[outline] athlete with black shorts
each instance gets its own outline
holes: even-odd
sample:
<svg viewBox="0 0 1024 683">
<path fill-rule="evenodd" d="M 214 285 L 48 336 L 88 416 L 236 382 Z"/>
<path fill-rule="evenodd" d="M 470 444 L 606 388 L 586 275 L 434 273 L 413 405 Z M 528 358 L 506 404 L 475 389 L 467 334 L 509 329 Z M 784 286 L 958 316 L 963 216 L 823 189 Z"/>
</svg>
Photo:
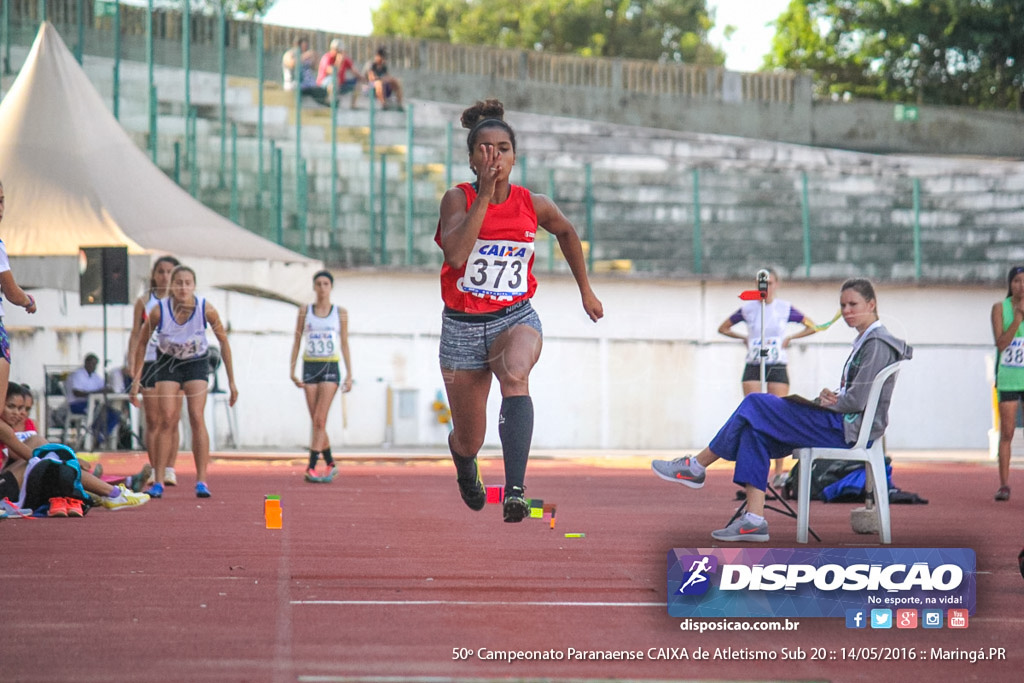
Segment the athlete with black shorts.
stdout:
<svg viewBox="0 0 1024 683">
<path fill-rule="evenodd" d="M 326 422 L 331 404 L 340 384 L 343 393 L 350 391 L 352 386 L 351 362 L 348 341 L 348 315 L 346 310 L 330 302 L 334 281 L 333 276 L 327 270 L 314 274 L 313 283 L 317 301 L 299 309 L 290 364 L 292 382 L 304 390 L 312 424 L 312 432 L 306 476 L 307 481 L 331 481 L 337 474 L 326 429 Z M 295 374 L 300 347 L 303 351 L 303 375 L 301 381 Z M 328 470 L 324 476 L 317 476 L 316 465 L 321 454 Z M 346 374 L 343 382 L 340 377 L 339 360 L 344 360 Z"/>
<path fill-rule="evenodd" d="M 747 301 L 719 326 L 718 332 L 726 336 L 742 340 L 747 344 L 747 356 L 741 381 L 744 396 L 761 391 L 760 376 L 760 355 L 762 347 L 767 347 L 768 353 L 765 363 L 765 375 L 768 394 L 785 397 L 789 392 L 790 384 L 787 366 L 787 350 L 793 340 L 814 334 L 817 330 L 813 322 L 788 302 L 775 297 L 778 285 L 778 276 L 774 269 L 768 269 L 768 284 L 764 307 L 764 340 L 761 339 L 761 319 L 762 305 L 760 301 Z M 774 460 L 773 486 L 780 486 L 784 477 L 784 457 Z M 804 325 L 800 330 L 790 335 L 785 334 L 786 327 L 790 322 Z M 732 328 L 740 322 L 746 322 L 747 335 L 735 332 Z"/>
<path fill-rule="evenodd" d="M 192 436 L 192 448 L 196 469 L 196 497 L 207 498 L 211 495 L 206 479 L 209 456 L 209 438 L 204 415 L 210 371 L 206 327 L 210 327 L 219 343 L 223 362 L 229 382 L 229 405 L 233 406 L 238 395 L 233 373 L 232 355 L 225 328 L 216 309 L 203 298 L 195 295 L 196 279 L 194 270 L 186 266 L 177 266 L 172 272 L 169 296 L 151 310 L 141 330 L 141 339 L 148 339 L 155 334 L 157 349 L 157 359 L 153 367 L 158 408 L 150 441 L 152 452 L 155 482 L 146 491 L 152 498 L 160 498 L 164 494 L 165 470 L 174 441 L 178 439 L 177 428 L 181 411 L 180 390 L 185 393 Z M 142 377 L 145 346 L 137 344 L 133 365 L 134 373 L 130 394 L 132 404 L 138 407 L 138 395 L 142 388 Z"/>
<path fill-rule="evenodd" d="M 151 467 L 154 463 L 149 440 L 154 427 L 153 420 L 159 409 L 155 391 L 155 378 L 154 367 L 157 355 L 156 340 L 152 337 L 146 340 L 141 339 L 141 330 L 151 310 L 159 305 L 159 301 L 169 295 L 170 279 L 173 269 L 181 263 L 173 256 L 166 255 L 159 258 L 153 263 L 148 291 L 136 301 L 133 314 L 133 327 L 129 339 L 129 350 L 127 358 L 127 370 L 130 377 L 135 377 L 134 364 L 136 345 L 142 343 L 146 345 L 141 378 L 144 425 L 144 438 Z M 177 485 L 176 473 L 174 469 L 178 452 L 178 442 L 174 439 L 172 450 L 168 461 L 165 466 L 165 484 L 172 486 Z"/>
<path fill-rule="evenodd" d="M 1008 501 L 1010 497 L 1009 477 L 1012 441 L 1016 427 L 1018 406 L 1024 398 L 1024 323 L 1024 266 L 1015 266 L 1008 272 L 1008 290 L 1005 298 L 993 305 L 991 312 L 991 324 L 998 355 L 996 382 L 1000 431 L 998 450 L 998 465 L 1000 485 L 994 497 L 996 501 Z"/>
</svg>

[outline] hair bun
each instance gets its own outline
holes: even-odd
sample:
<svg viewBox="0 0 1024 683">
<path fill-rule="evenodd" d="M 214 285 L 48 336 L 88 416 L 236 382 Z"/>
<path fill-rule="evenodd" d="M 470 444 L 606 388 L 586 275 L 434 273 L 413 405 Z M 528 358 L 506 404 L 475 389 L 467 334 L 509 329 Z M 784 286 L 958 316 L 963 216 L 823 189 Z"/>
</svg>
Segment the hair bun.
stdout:
<svg viewBox="0 0 1024 683">
<path fill-rule="evenodd" d="M 478 101 L 472 106 L 468 108 L 462 113 L 461 120 L 462 126 L 467 129 L 472 129 L 481 121 L 487 119 L 495 119 L 500 121 L 504 121 L 504 107 L 501 101 L 496 99 L 488 99 L 484 101 Z"/>
</svg>

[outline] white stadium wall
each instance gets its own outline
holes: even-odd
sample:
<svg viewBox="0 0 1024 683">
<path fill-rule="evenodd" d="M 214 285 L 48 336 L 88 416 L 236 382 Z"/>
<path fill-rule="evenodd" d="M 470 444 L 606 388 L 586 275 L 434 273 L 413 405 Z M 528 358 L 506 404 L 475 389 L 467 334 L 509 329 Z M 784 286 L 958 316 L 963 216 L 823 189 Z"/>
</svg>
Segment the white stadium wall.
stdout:
<svg viewBox="0 0 1024 683">
<path fill-rule="evenodd" d="M 535 449 L 683 449 L 704 446 L 739 401 L 743 345 L 716 334 L 717 327 L 738 305 L 737 293 L 752 283 L 594 279 L 594 289 L 605 305 L 605 319 L 595 325 L 585 318 L 573 280 L 566 275 L 542 273 L 534 302 L 545 328 L 544 350 L 530 382 L 536 408 Z M 443 386 L 436 362 L 441 307 L 436 274 L 345 272 L 337 277 L 334 300 L 348 309 L 355 385 L 344 401 L 347 421 L 343 428 L 341 401 L 335 403 L 327 427 L 334 447 L 444 446 L 447 428 L 437 422 L 432 404 Z M 915 347 L 914 360 L 900 378 L 892 409 L 888 446 L 903 449 L 984 449 L 992 423 L 991 393 L 993 353 L 988 311 L 1003 292 L 991 288 L 885 285 L 878 288 L 883 323 Z M 303 395 L 288 379 L 288 364 L 297 309 L 289 304 L 215 289 L 206 293 L 229 325 L 240 397 L 236 408 L 242 448 L 300 451 L 308 441 L 309 423 Z M 77 291 L 35 290 L 41 313 L 31 316 L 8 304 L 5 322 L 12 334 L 12 379 L 41 389 L 44 364 L 79 364 L 86 352 L 103 352 L 102 307 L 79 307 Z M 854 334 L 840 321 L 827 331 L 796 342 L 790 352 L 792 391 L 810 397 L 826 386 L 834 388 Z M 809 284 L 783 280 L 779 293 L 819 323 L 837 312 L 838 282 Z M 122 362 L 131 318 L 131 306 L 109 306 L 108 311 L 108 354 L 112 368 Z M 487 447 L 498 447 L 496 420 L 501 394 L 495 383 L 489 399 Z M 388 431 L 386 401 L 389 386 L 394 390 L 394 426 Z"/>
</svg>

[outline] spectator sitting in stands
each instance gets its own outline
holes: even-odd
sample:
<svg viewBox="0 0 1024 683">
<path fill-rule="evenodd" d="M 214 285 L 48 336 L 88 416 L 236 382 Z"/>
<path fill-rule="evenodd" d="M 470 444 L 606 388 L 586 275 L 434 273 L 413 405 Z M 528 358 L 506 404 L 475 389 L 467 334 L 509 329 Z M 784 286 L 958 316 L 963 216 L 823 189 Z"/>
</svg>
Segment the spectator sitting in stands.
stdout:
<svg viewBox="0 0 1024 683">
<path fill-rule="evenodd" d="M 315 54 L 310 48 L 308 38 L 301 37 L 296 41 L 296 46 L 285 52 L 282 58 L 283 86 L 286 91 L 293 91 L 297 84 L 302 95 L 311 97 L 321 105 L 330 106 L 327 89 L 318 85 L 314 67 L 316 58 Z M 296 78 L 296 68 L 298 68 L 298 78 Z"/>
<path fill-rule="evenodd" d="M 117 509 L 141 505 L 149 500 L 149 495 L 132 492 L 124 486 L 109 484 L 83 469 L 81 476 L 81 482 L 85 491 L 96 496 L 95 503 L 109 509 Z M 24 415 L 24 389 L 19 383 L 10 382 L 3 410 L 0 418 L 14 429 L 19 440 L 32 450 L 48 443 L 34 431 L 22 430 Z M 0 499 L 7 498 L 17 501 L 21 495 L 21 489 L 28 460 L 13 456 L 9 456 L 6 447 L 0 453 L 0 462 L 4 463 L 0 471 Z"/>
<path fill-rule="evenodd" d="M 396 104 L 394 108 L 399 111 L 404 111 L 401 81 L 388 73 L 386 48 L 379 47 L 372 61 L 367 63 L 365 70 L 367 78 L 374 90 L 377 99 L 384 110 L 389 108 L 388 101 L 391 96 L 395 97 Z"/>
<path fill-rule="evenodd" d="M 330 49 L 321 59 L 316 84 L 329 90 L 333 89 L 336 97 L 349 92 L 352 92 L 351 108 L 355 109 L 359 91 L 357 84 L 367 81 L 363 74 L 356 70 L 352 61 L 345 53 L 343 45 L 339 39 L 333 39 L 330 44 Z M 355 76 L 345 78 L 350 71 Z M 332 74 L 335 80 L 331 80 Z"/>
<path fill-rule="evenodd" d="M 94 353 L 88 353 L 84 360 L 83 367 L 76 370 L 69 375 L 66 381 L 66 392 L 67 406 L 69 414 L 86 415 L 90 395 L 110 391 L 102 374 L 97 372 L 98 358 Z M 92 425 L 86 426 L 93 431 L 97 443 L 107 442 L 120 423 L 119 413 L 105 404 L 95 417 Z"/>
</svg>

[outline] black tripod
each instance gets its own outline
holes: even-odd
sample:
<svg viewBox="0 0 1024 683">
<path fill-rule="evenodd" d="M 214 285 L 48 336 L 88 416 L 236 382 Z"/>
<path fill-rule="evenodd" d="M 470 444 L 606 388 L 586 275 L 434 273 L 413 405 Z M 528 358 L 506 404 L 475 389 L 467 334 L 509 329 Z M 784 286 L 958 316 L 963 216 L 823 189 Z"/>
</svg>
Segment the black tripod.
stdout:
<svg viewBox="0 0 1024 683">
<path fill-rule="evenodd" d="M 757 272 L 757 290 L 748 290 L 741 293 L 740 298 L 744 300 L 759 300 L 761 305 L 760 332 L 758 355 L 760 366 L 760 381 L 762 393 L 767 393 L 766 363 L 770 350 L 764 339 L 766 304 L 768 288 L 769 272 L 763 269 Z M 796 512 L 771 484 L 770 479 L 766 484 L 766 498 L 765 509 L 771 510 L 794 519 L 798 516 Z M 742 501 L 726 525 L 731 524 L 747 510 L 747 503 L 745 495 Z M 810 534 L 820 543 L 820 538 L 812 529 L 808 529 Z M 782 507 L 777 507 L 766 502 L 776 500 Z"/>
</svg>

